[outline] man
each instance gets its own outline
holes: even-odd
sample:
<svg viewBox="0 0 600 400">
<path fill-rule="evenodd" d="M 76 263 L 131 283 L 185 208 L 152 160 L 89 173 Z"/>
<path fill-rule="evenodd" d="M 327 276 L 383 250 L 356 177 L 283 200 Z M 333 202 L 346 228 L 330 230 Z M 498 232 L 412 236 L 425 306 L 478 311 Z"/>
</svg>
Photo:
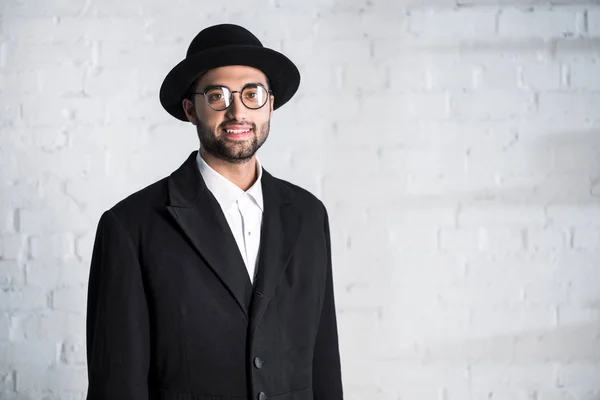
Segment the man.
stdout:
<svg viewBox="0 0 600 400">
<path fill-rule="evenodd" d="M 101 216 L 94 245 L 88 288 L 87 321 L 88 400 L 150 399 L 173 400 L 226 400 L 230 399 L 327 400 L 343 399 L 332 276 L 328 215 L 322 203 L 307 191 L 270 175 L 261 166 L 255 154 L 268 137 L 271 112 L 286 103 L 295 93 L 301 80 L 297 68 L 285 55 L 263 47 L 259 40 L 244 28 L 228 24 L 209 27 L 198 34 L 189 47 L 186 58 L 170 71 L 160 89 L 161 104 L 172 116 L 196 125 L 201 150 L 195 152 L 171 175 L 124 199 Z"/>
</svg>

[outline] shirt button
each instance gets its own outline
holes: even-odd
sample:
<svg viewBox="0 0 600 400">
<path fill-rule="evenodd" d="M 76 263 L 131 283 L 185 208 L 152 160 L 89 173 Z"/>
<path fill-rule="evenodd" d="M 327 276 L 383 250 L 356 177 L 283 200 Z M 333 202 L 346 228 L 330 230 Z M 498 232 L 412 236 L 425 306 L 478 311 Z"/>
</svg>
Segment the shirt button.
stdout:
<svg viewBox="0 0 600 400">
<path fill-rule="evenodd" d="M 251 232 L 248 232 L 248 235 L 251 235 Z"/>
<path fill-rule="evenodd" d="M 264 363 L 264 361 L 259 357 L 255 357 L 254 360 L 254 364 L 257 369 L 261 369 L 263 367 Z"/>
<path fill-rule="evenodd" d="M 257 397 L 258 399 L 259 400 L 267 400 L 268 397 L 264 392 L 260 392 Z"/>
</svg>

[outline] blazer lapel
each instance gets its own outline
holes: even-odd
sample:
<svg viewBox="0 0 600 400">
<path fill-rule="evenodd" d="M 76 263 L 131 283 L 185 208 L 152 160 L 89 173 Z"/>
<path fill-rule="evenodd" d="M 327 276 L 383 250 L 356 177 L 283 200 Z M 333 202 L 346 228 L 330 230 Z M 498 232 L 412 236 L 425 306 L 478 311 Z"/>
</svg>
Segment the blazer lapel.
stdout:
<svg viewBox="0 0 600 400">
<path fill-rule="evenodd" d="M 283 185 L 279 184 L 270 174 L 263 169 L 262 182 L 264 205 L 261 233 L 261 241 L 258 259 L 257 274 L 254 285 L 255 293 L 252 300 L 250 314 L 250 328 L 252 333 L 257 326 L 274 294 L 279 281 L 288 263 L 297 240 L 301 225 L 301 209 L 292 202 L 291 196 Z"/>
<path fill-rule="evenodd" d="M 217 201 L 207 188 L 197 167 L 196 160 L 197 151 L 194 151 L 179 169 L 172 173 L 168 181 L 170 204 L 166 207 L 170 213 L 193 245 L 236 300 L 245 318 L 248 319 L 248 310 L 252 295 L 252 285 L 246 268 L 230 228 Z"/>
</svg>

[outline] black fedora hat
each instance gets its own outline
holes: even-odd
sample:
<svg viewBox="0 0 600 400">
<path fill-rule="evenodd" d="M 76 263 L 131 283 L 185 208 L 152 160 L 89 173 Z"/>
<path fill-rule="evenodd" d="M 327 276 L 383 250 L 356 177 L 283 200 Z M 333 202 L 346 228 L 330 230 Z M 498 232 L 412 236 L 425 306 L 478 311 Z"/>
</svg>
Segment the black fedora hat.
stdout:
<svg viewBox="0 0 600 400">
<path fill-rule="evenodd" d="M 175 117 L 183 121 L 188 121 L 182 106 L 182 102 L 190 86 L 199 75 L 207 70 L 224 66 L 235 65 L 241 65 L 253 67 L 262 71 L 268 78 L 274 97 L 274 109 L 278 108 L 290 100 L 297 90 L 300 82 L 300 74 L 294 63 L 281 53 L 263 46 L 259 39 L 246 29 L 240 26 L 231 24 L 220 24 L 203 29 L 192 41 L 188 49 L 185 59 L 178 64 L 168 73 L 161 86 L 159 95 L 161 103 L 165 110 Z"/>
</svg>

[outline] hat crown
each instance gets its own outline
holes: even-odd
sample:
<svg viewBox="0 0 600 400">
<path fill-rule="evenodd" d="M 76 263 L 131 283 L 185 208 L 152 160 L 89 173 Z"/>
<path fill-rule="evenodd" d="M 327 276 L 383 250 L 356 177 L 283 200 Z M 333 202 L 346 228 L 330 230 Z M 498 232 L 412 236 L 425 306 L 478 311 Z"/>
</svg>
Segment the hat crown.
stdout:
<svg viewBox="0 0 600 400">
<path fill-rule="evenodd" d="M 197 34 L 190 44 L 186 56 L 189 57 L 199 52 L 215 48 L 227 46 L 253 46 L 264 47 L 259 39 L 246 29 L 240 26 L 232 24 L 221 24 L 206 28 Z"/>
</svg>

